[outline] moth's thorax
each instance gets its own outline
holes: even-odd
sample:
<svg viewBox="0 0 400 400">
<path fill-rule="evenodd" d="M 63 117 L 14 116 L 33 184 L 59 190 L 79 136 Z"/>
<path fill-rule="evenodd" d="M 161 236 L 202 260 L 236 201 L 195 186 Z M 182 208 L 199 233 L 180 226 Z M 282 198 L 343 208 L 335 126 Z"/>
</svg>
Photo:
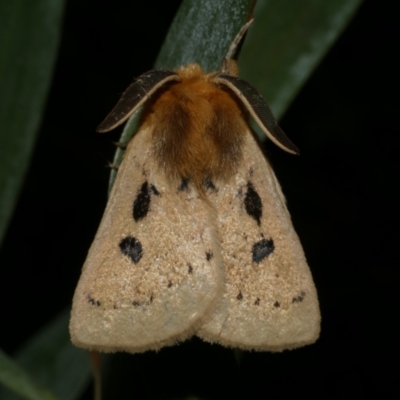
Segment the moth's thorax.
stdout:
<svg viewBox="0 0 400 400">
<path fill-rule="evenodd" d="M 192 180 L 199 187 L 205 179 L 227 179 L 235 173 L 242 156 L 242 146 L 244 136 L 249 129 L 247 122 L 247 114 L 231 92 L 227 88 L 223 88 L 212 82 L 215 73 L 205 74 L 197 64 L 191 64 L 176 71 L 182 80 L 170 84 L 163 90 L 159 91 L 150 102 L 145 112 L 144 123 L 152 130 L 153 140 L 153 147 L 160 167 L 172 178 L 183 178 Z"/>
</svg>

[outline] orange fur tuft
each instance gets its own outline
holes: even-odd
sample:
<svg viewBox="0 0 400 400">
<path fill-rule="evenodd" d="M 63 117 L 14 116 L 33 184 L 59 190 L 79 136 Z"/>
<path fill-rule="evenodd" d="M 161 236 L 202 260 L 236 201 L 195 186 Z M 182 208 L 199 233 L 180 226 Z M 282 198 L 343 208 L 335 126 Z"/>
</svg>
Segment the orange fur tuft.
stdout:
<svg viewBox="0 0 400 400">
<path fill-rule="evenodd" d="M 149 103 L 145 111 L 143 125 L 148 125 L 153 132 L 154 150 L 161 169 L 173 179 L 185 179 L 193 181 L 199 189 L 207 179 L 221 179 L 226 180 L 234 174 L 242 157 L 242 146 L 244 136 L 249 129 L 247 123 L 247 113 L 233 94 L 227 89 L 219 87 L 210 80 L 216 73 L 205 74 L 198 64 L 191 64 L 176 70 L 182 81 L 169 84 L 164 90 L 160 90 Z"/>
</svg>

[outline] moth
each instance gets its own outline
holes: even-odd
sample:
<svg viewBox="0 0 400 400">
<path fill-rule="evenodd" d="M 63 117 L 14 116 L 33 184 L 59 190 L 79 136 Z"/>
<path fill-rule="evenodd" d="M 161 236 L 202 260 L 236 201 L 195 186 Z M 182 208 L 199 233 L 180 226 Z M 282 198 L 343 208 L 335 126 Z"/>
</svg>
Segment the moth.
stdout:
<svg viewBox="0 0 400 400">
<path fill-rule="evenodd" d="M 313 343 L 319 336 L 320 316 L 316 290 L 301 245 L 292 225 L 280 186 L 249 125 L 250 115 L 272 142 L 287 152 L 297 154 L 298 150 L 280 128 L 260 93 L 248 83 L 237 77 L 237 68 L 232 56 L 250 22 L 240 31 L 222 64 L 221 72 L 205 73 L 198 64 L 190 64 L 173 71 L 160 69 L 146 72 L 128 87 L 115 107 L 98 128 L 100 132 L 109 131 L 127 120 L 140 106 L 144 106 L 139 129 L 128 145 L 99 228 L 89 252 L 74 296 L 70 325 L 71 338 L 75 345 L 86 349 L 109 352 L 124 351 L 133 353 L 159 349 L 195 335 L 209 342 L 242 349 L 280 351 Z"/>
</svg>

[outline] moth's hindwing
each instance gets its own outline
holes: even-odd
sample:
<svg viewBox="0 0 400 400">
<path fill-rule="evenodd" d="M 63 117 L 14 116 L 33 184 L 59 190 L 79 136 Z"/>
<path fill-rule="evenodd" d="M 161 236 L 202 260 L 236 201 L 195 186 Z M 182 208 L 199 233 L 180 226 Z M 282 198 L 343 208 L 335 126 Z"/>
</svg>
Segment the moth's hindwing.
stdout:
<svg viewBox="0 0 400 400">
<path fill-rule="evenodd" d="M 301 245 L 292 225 L 280 187 L 271 168 L 249 131 L 243 149 L 243 160 L 236 175 L 228 185 L 217 186 L 217 190 L 209 193 L 209 198 L 218 211 L 218 224 L 221 237 L 222 260 L 226 277 L 226 287 L 221 301 L 209 320 L 204 323 L 198 332 L 198 336 L 206 340 L 224 345 L 248 349 L 278 351 L 297 347 L 314 342 L 318 338 L 320 326 L 320 316 L 316 290 Z"/>
<path fill-rule="evenodd" d="M 214 228 L 215 220 L 208 204 L 201 200 L 194 189 L 181 184 L 171 188 L 171 182 L 158 171 L 152 148 L 150 127 L 139 131 L 129 145 L 112 191 L 100 226 L 89 252 L 74 296 L 70 328 L 72 340 L 78 347 L 109 352 L 120 351 L 137 352 L 159 348 L 190 336 L 206 318 L 216 299 L 221 296 L 223 284 L 221 266 Z"/>
</svg>

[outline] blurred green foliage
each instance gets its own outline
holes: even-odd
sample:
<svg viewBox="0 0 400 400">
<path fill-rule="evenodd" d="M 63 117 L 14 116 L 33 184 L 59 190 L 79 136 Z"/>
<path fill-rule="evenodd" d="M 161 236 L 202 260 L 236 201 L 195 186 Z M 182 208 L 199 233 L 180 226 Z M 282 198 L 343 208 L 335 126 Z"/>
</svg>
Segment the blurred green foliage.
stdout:
<svg viewBox="0 0 400 400">
<path fill-rule="evenodd" d="M 0 2 L 0 244 L 10 220 L 17 201 L 19 192 L 34 148 L 36 136 L 45 107 L 45 103 L 52 79 L 52 73 L 56 59 L 64 5 L 64 0 L 15 0 Z"/>
</svg>

